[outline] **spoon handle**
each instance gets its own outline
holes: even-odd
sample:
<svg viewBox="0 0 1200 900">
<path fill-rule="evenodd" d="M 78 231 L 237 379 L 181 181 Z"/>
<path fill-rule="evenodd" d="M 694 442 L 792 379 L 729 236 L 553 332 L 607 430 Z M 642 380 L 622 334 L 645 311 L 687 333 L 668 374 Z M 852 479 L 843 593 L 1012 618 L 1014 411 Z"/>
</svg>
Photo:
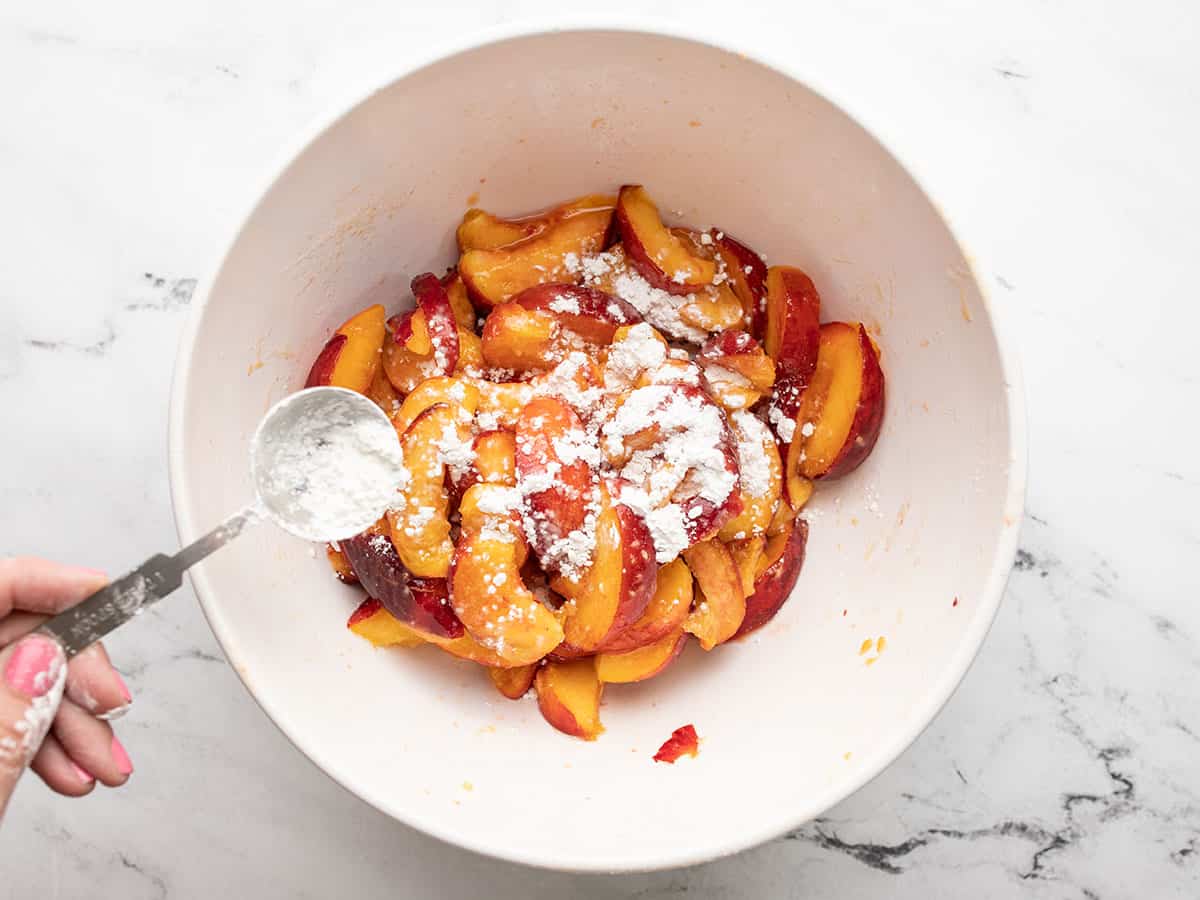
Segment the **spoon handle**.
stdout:
<svg viewBox="0 0 1200 900">
<path fill-rule="evenodd" d="M 232 515 L 215 528 L 174 555 L 155 554 L 139 567 L 101 589 L 77 605 L 57 615 L 41 625 L 36 631 L 59 641 L 69 659 L 181 586 L 183 572 L 235 538 L 249 525 L 256 523 L 261 517 L 253 504 Z"/>
</svg>

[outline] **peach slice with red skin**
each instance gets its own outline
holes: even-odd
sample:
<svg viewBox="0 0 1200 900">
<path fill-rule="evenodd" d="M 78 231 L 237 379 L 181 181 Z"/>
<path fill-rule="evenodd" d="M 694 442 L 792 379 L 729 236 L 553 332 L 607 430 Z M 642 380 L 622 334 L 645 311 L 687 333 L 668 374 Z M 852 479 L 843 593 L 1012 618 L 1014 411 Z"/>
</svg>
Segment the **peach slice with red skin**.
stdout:
<svg viewBox="0 0 1200 900">
<path fill-rule="evenodd" d="M 488 668 L 488 674 L 493 684 L 504 697 L 514 700 L 521 699 L 528 691 L 532 685 L 538 668 L 537 663 L 508 668 Z"/>
<path fill-rule="evenodd" d="M 460 446 L 470 440 L 469 426 L 461 411 L 446 403 L 437 403 L 422 411 L 400 437 L 400 442 L 404 466 L 409 474 L 409 481 L 402 494 L 403 505 L 387 512 L 392 541 L 405 567 L 415 575 L 440 578 L 447 577 L 454 551 L 449 520 L 449 496 L 445 486 L 446 462 L 443 449 L 449 440 Z"/>
<path fill-rule="evenodd" d="M 515 451 L 515 439 L 512 432 L 500 429 L 495 429 L 479 433 L 474 439 L 471 465 L 461 477 L 450 482 L 456 498 L 461 498 L 469 488 L 479 483 L 513 486 L 516 482 Z"/>
<path fill-rule="evenodd" d="M 377 599 L 369 598 L 362 602 L 352 615 L 347 625 L 352 631 L 368 640 L 376 647 L 414 647 L 427 643 L 453 656 L 487 667 L 503 667 L 507 665 L 496 654 L 479 644 L 466 632 L 455 638 L 441 637 L 420 632 L 391 615 Z M 441 585 L 440 599 L 445 600 L 445 580 L 439 579 L 428 582 Z"/>
<path fill-rule="evenodd" d="M 442 279 L 455 320 L 460 331 L 465 330 L 473 333 L 476 327 L 476 313 L 465 286 L 457 272 L 457 268 L 451 268 Z"/>
<path fill-rule="evenodd" d="M 689 724 L 675 730 L 654 755 L 653 759 L 658 762 L 673 764 L 684 755 L 697 757 L 699 748 L 699 738 L 693 725 Z"/>
<path fill-rule="evenodd" d="M 304 387 L 327 386 L 341 387 L 366 394 L 380 363 L 380 352 L 386 332 L 386 315 L 382 306 L 374 305 L 363 310 L 343 323 L 322 348 L 311 368 Z"/>
<path fill-rule="evenodd" d="M 637 649 L 654 643 L 681 628 L 691 609 L 693 597 L 693 576 L 685 562 L 678 558 L 658 568 L 656 578 L 655 591 L 643 614 L 605 644 L 605 652 L 619 653 Z"/>
<path fill-rule="evenodd" d="M 645 522 L 639 514 L 629 507 L 612 501 L 606 488 L 602 493 L 602 505 L 596 524 L 596 542 L 591 565 L 581 579 L 558 579 L 551 586 L 572 600 L 563 608 L 566 612 L 563 625 L 564 637 L 568 644 L 584 651 L 593 651 L 603 647 L 643 614 L 655 592 L 657 567 L 653 539 Z"/>
<path fill-rule="evenodd" d="M 582 423 L 572 407 L 556 397 L 539 397 L 526 404 L 518 419 L 515 432 L 515 465 L 518 485 L 523 485 L 528 515 L 533 524 L 532 548 L 543 566 L 552 571 L 558 570 L 557 560 L 552 558 L 555 546 L 573 532 L 583 527 L 589 508 L 595 501 L 591 467 L 584 458 L 563 459 L 559 448 L 570 449 L 580 444 L 584 436 Z M 539 490 L 527 489 L 545 483 L 545 487 Z"/>
<path fill-rule="evenodd" d="M 597 209 L 581 212 L 554 222 L 542 232 L 525 240 L 494 250 L 472 250 L 465 252 L 459 260 L 458 271 L 474 303 L 485 308 L 505 303 L 525 289 L 548 282 L 561 281 L 565 271 L 563 262 L 569 253 L 581 257 L 597 252 L 603 244 L 612 215 L 612 209 Z"/>
<path fill-rule="evenodd" d="M 810 278 L 801 270 L 791 267 L 775 266 L 768 270 L 766 282 L 767 293 L 764 344 L 767 355 L 774 359 L 780 380 L 786 379 L 805 386 L 817 366 L 820 332 L 820 297 Z M 782 406 L 785 415 L 794 412 L 785 402 Z"/>
<path fill-rule="evenodd" d="M 729 283 L 742 306 L 746 322 L 752 335 L 761 339 L 765 331 L 766 313 L 764 300 L 766 292 L 767 266 L 756 252 L 723 232 L 718 231 L 714 236 L 718 251 L 724 263 Z"/>
<path fill-rule="evenodd" d="M 438 404 L 444 404 L 461 410 L 463 414 L 469 417 L 474 415 L 479 403 L 479 391 L 477 387 L 465 379 L 455 376 L 433 376 L 422 381 L 403 401 L 392 417 L 393 424 L 401 437 L 424 411 Z"/>
<path fill-rule="evenodd" d="M 710 650 L 733 637 L 740 627 L 746 612 L 746 602 L 740 573 L 727 547 L 716 539 L 710 539 L 694 545 L 683 552 L 683 558 L 692 572 L 697 583 L 696 602 L 683 627 L 688 632 L 695 635 L 703 650 Z"/>
<path fill-rule="evenodd" d="M 789 482 L 794 475 L 807 479 L 832 478 L 843 476 L 854 470 L 867 458 L 877 441 L 883 420 L 885 401 L 885 383 L 877 349 L 862 325 L 834 322 L 821 327 L 819 356 L 816 369 L 795 414 L 795 433 L 787 455 L 787 474 Z"/>
<path fill-rule="evenodd" d="M 760 628 L 774 617 L 790 596 L 803 566 L 809 525 L 802 519 L 792 523 L 781 533 L 769 538 L 760 563 L 762 567 L 754 582 L 754 590 L 746 599 L 745 615 L 734 637 L 742 637 Z"/>
<path fill-rule="evenodd" d="M 414 579 L 406 569 L 388 536 L 378 528 L 342 541 L 340 545 L 352 570 L 368 594 L 380 602 L 394 616 L 417 631 L 433 636 L 454 638 L 463 635 L 463 627 L 449 606 L 437 595 L 436 588 Z"/>
<path fill-rule="evenodd" d="M 529 288 L 514 297 L 512 301 L 531 311 L 544 311 L 554 316 L 561 325 L 590 343 L 598 345 L 610 344 L 619 328 L 640 323 L 642 318 L 635 308 L 621 298 L 595 288 L 567 283 L 546 283 Z"/>
<path fill-rule="evenodd" d="M 701 347 L 697 355 L 697 361 L 701 367 L 721 366 L 742 376 L 753 388 L 761 393 L 770 391 L 775 381 L 776 365 L 757 340 L 744 331 L 730 330 L 711 336 Z"/>
<path fill-rule="evenodd" d="M 596 739 L 604 730 L 599 718 L 599 709 L 603 686 L 596 673 L 596 668 L 592 657 L 563 662 L 548 662 L 538 669 L 535 679 L 539 709 L 547 722 L 563 733 L 590 741 Z"/>
<path fill-rule="evenodd" d="M 558 221 L 580 213 L 607 210 L 611 211 L 617 199 L 611 195 L 585 195 L 547 211 L 520 217 L 505 219 L 476 208 L 468 209 L 455 234 L 461 254 L 471 250 L 496 250 L 536 236 Z"/>
<path fill-rule="evenodd" d="M 713 284 L 717 271 L 715 262 L 695 254 L 687 241 L 682 239 L 663 224 L 656 205 L 641 185 L 624 185 L 618 195 L 615 216 L 627 257 L 643 278 L 653 286 L 677 295 L 688 295 Z"/>
<path fill-rule="evenodd" d="M 660 673 L 678 657 L 686 643 L 688 635 L 682 627 L 655 642 L 632 650 L 619 652 L 603 651 L 595 657 L 596 674 L 602 683 L 633 683 L 646 680 Z"/>
<path fill-rule="evenodd" d="M 454 372 L 459 356 L 458 324 L 445 286 L 438 277 L 430 273 L 424 273 L 413 279 L 411 286 L 418 308 L 411 316 L 397 323 L 394 330 L 394 338 L 398 341 L 404 341 L 408 349 L 419 355 L 431 354 L 434 375 L 448 375 Z M 424 346 L 428 341 L 429 349 Z"/>
</svg>

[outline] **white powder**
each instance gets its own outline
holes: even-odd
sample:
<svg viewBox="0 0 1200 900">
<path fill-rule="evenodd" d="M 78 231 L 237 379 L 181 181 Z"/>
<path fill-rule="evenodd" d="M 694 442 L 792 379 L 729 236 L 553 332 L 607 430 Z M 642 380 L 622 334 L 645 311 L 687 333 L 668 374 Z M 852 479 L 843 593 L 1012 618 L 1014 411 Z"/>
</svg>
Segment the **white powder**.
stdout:
<svg viewBox="0 0 1200 900">
<path fill-rule="evenodd" d="M 58 709 L 64 690 L 67 673 L 66 661 L 60 652 L 57 659 L 52 662 L 49 671 L 36 675 L 35 688 L 42 693 L 31 700 L 22 718 L 12 724 L 13 731 L 20 736 L 19 742 L 12 737 L 0 738 L 0 769 L 8 771 L 18 770 L 28 764 L 37 752 L 50 728 Z"/>
<path fill-rule="evenodd" d="M 667 348 L 655 335 L 651 325 L 641 323 L 629 329 L 624 339 L 611 345 L 604 372 L 605 385 L 612 391 L 622 391 L 630 388 L 642 372 L 662 365 L 666 358 Z"/>
<path fill-rule="evenodd" d="M 768 419 L 775 428 L 776 433 L 783 444 L 790 444 L 793 439 L 796 428 L 794 418 L 785 415 L 776 405 L 772 404 L 768 410 Z"/>
<path fill-rule="evenodd" d="M 548 303 L 548 308 L 553 312 L 576 315 L 580 314 L 580 306 L 577 298 L 568 294 L 558 294 Z"/>
<path fill-rule="evenodd" d="M 771 485 L 771 467 L 764 443 L 771 440 L 769 431 L 764 423 L 753 414 L 743 411 L 736 411 L 730 416 L 738 438 L 738 454 L 742 489 L 749 497 L 765 497 L 769 493 Z"/>
<path fill-rule="evenodd" d="M 679 313 L 680 307 L 694 301 L 694 295 L 678 296 L 652 286 L 634 270 L 628 270 L 613 278 L 613 291 L 637 310 L 647 322 L 673 338 L 698 344 L 703 342 L 708 336 L 707 332 L 684 322 Z"/>
<path fill-rule="evenodd" d="M 411 477 L 404 467 L 397 435 L 389 420 L 369 399 L 349 391 L 324 388 L 297 393 L 283 400 L 269 412 L 251 444 L 252 471 L 261 503 L 275 522 L 293 534 L 312 541 L 326 541 L 353 537 L 374 523 L 408 485 Z"/>
</svg>

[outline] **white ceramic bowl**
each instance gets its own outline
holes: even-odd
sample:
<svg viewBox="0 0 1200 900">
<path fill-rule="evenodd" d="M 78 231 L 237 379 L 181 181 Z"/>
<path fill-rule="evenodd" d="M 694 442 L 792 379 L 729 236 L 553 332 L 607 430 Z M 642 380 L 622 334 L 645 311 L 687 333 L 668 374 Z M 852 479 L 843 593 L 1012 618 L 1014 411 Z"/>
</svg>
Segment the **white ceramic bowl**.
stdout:
<svg viewBox="0 0 1200 900">
<path fill-rule="evenodd" d="M 269 404 L 301 385 L 310 361 L 331 329 L 366 303 L 408 304 L 408 279 L 453 261 L 453 228 L 470 200 L 494 211 L 518 213 L 636 180 L 681 221 L 724 228 L 776 262 L 801 266 L 819 285 L 826 319 L 860 319 L 879 329 L 889 394 L 886 420 L 875 453 L 857 473 L 817 490 L 806 566 L 791 602 L 757 636 L 706 655 L 693 645 L 667 673 L 645 684 L 609 688 L 602 711 L 607 732 L 593 744 L 564 737 L 541 720 L 535 702 L 500 699 L 481 669 L 432 650 L 377 651 L 343 627 L 357 594 L 337 584 L 309 546 L 265 526 L 192 571 L 193 583 L 227 656 L 263 708 L 299 748 L 342 785 L 399 820 L 456 844 L 510 860 L 571 870 L 644 870 L 694 863 L 754 845 L 811 819 L 859 787 L 900 754 L 945 703 L 978 650 L 996 610 L 1013 556 L 1024 491 L 1024 437 L 1018 376 L 1000 344 L 973 262 L 914 178 L 850 115 L 782 71 L 713 45 L 662 34 L 605 29 L 508 34 L 407 71 L 337 112 L 274 173 L 202 291 L 180 353 L 170 417 L 171 482 L 180 536 L 187 541 L 251 497 L 246 441 Z M 684 723 L 694 723 L 703 739 L 700 757 L 670 767 L 650 760 L 659 743 Z M 871 666 L 859 646 L 882 635 L 887 648 Z"/>
</svg>

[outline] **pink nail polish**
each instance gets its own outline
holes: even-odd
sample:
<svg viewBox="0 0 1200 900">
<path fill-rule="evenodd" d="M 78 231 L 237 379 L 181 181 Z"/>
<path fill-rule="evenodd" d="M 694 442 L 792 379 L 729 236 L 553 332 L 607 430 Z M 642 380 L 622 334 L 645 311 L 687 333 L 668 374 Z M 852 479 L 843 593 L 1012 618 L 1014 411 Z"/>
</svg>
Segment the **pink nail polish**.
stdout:
<svg viewBox="0 0 1200 900">
<path fill-rule="evenodd" d="M 4 679 L 13 688 L 31 699 L 45 695 L 55 685 L 63 660 L 62 648 L 53 640 L 41 635 L 34 634 L 22 639 L 15 647 L 4 671 Z"/>
<path fill-rule="evenodd" d="M 73 760 L 71 760 L 72 767 L 76 775 L 83 784 L 90 784 L 95 781 L 94 777 L 77 763 Z"/>
<path fill-rule="evenodd" d="M 111 752 L 113 760 L 120 773 L 127 776 L 133 772 L 133 765 L 126 751 L 118 739 L 114 735 L 111 746 Z"/>
<path fill-rule="evenodd" d="M 120 674 L 114 670 L 114 674 L 123 697 L 124 705 L 129 705 L 132 701 L 132 696 L 130 691 Z"/>
</svg>

